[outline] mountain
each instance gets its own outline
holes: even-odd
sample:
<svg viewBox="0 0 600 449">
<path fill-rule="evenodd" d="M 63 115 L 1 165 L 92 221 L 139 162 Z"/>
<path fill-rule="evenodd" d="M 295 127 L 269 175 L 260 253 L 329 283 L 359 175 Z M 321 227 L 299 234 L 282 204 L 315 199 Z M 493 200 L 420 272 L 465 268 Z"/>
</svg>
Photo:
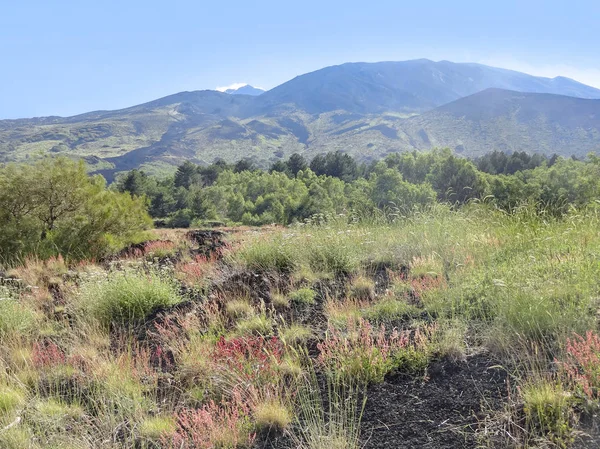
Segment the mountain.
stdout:
<svg viewBox="0 0 600 449">
<path fill-rule="evenodd" d="M 474 155 L 495 149 L 536 151 L 569 155 L 598 150 L 600 142 L 600 90 L 563 78 L 548 79 L 476 64 L 457 64 L 445 61 L 416 60 L 403 62 L 353 63 L 330 67 L 300 76 L 258 96 L 245 94 L 239 88 L 234 95 L 210 90 L 179 93 L 125 109 L 113 111 L 96 111 L 72 117 L 49 117 L 0 121 L 0 161 L 26 160 L 41 153 L 60 154 L 84 158 L 93 168 L 111 179 L 120 171 L 141 167 L 150 172 L 170 171 L 184 160 L 207 164 L 219 158 L 231 161 L 250 156 L 259 164 L 266 165 L 296 152 L 304 153 L 308 158 L 326 151 L 343 150 L 368 161 L 392 152 L 448 146 L 465 155 Z"/>
<path fill-rule="evenodd" d="M 475 64 L 444 61 L 436 62 L 425 59 L 400 62 L 361 63 L 350 63 L 329 67 L 297 77 L 261 95 L 256 104 L 260 111 L 268 112 L 273 109 L 298 108 L 313 114 L 342 110 L 363 114 L 376 114 L 393 111 L 401 113 L 422 112 L 489 88 L 498 88 L 523 92 L 559 94 L 584 98 L 600 98 L 600 90 L 563 77 L 553 79 L 533 76 L 518 72 Z"/>
<path fill-rule="evenodd" d="M 229 89 L 225 90 L 225 93 L 235 95 L 246 95 L 257 96 L 262 94 L 266 91 L 265 90 L 258 88 L 256 88 L 250 85 L 245 85 L 235 89 Z"/>
</svg>

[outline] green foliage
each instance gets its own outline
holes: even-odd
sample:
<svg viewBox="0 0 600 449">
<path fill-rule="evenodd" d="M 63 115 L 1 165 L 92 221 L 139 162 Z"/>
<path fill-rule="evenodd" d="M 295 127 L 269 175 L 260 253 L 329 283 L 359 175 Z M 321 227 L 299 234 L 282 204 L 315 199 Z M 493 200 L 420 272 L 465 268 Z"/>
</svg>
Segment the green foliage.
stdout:
<svg viewBox="0 0 600 449">
<path fill-rule="evenodd" d="M 289 298 L 291 302 L 301 305 L 310 305 L 314 304 L 315 300 L 316 293 L 312 289 L 308 288 L 301 288 L 290 293 Z"/>
<path fill-rule="evenodd" d="M 17 300 L 6 297 L 2 297 L 3 293 L 0 289 L 0 341 L 8 339 L 12 337 L 17 337 L 21 338 L 32 334 L 36 327 L 37 319 L 37 314 L 25 305 L 18 302 Z"/>
<path fill-rule="evenodd" d="M 91 257 L 99 258 L 136 239 L 140 232 L 151 225 L 142 200 L 107 190 L 102 176 L 88 177 L 83 162 L 75 162 L 65 157 L 42 159 L 31 165 L 7 165 L 0 168 L 0 224 L 3 231 L 0 235 L 0 260 L 11 263 L 32 253 L 44 258 L 59 254 L 75 258 Z"/>
<path fill-rule="evenodd" d="M 106 279 L 92 279 L 82 286 L 78 301 L 78 305 L 84 315 L 94 319 L 104 326 L 108 327 L 112 324 L 133 326 L 141 323 L 153 312 L 161 308 L 172 306 L 182 301 L 175 283 L 154 272 L 144 273 L 126 272 L 110 274 Z"/>
<path fill-rule="evenodd" d="M 540 435 L 548 438 L 559 447 L 566 447 L 572 439 L 572 405 L 573 399 L 569 393 L 563 389 L 561 385 L 546 379 L 528 380 L 520 389 L 528 429 L 531 433 Z"/>
</svg>

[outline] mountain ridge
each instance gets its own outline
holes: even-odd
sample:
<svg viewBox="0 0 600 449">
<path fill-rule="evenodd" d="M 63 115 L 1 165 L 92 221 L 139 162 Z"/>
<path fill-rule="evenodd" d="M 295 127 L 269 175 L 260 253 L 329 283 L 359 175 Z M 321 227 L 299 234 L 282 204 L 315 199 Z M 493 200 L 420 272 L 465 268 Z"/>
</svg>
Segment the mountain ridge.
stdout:
<svg viewBox="0 0 600 449">
<path fill-rule="evenodd" d="M 232 94 L 210 90 L 185 91 L 119 110 L 90 112 L 70 117 L 48 117 L 0 121 L 0 161 L 25 160 L 40 153 L 61 154 L 84 158 L 109 178 L 119 171 L 140 167 L 153 172 L 169 169 L 188 159 L 198 163 L 209 163 L 218 158 L 233 161 L 247 156 L 265 166 L 296 151 L 310 156 L 321 152 L 340 149 L 367 160 L 396 151 L 448 146 L 466 155 L 497 149 L 573 153 L 595 148 L 599 133 L 600 101 L 581 97 L 600 98 L 600 90 L 563 77 L 551 78 L 536 77 L 514 71 L 475 64 L 422 60 L 373 63 L 349 63 L 328 67 L 296 77 L 260 95 Z"/>
</svg>

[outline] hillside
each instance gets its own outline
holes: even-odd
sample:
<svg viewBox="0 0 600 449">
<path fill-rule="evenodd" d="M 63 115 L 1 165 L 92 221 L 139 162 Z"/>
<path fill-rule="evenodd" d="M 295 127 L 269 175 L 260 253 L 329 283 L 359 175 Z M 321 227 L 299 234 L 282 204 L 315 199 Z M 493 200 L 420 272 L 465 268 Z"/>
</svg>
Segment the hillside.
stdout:
<svg viewBox="0 0 600 449">
<path fill-rule="evenodd" d="M 310 156 L 325 151 L 344 150 L 367 160 L 390 152 L 448 146 L 468 155 L 499 149 L 583 154 L 598 147 L 600 104 L 600 91 L 565 78 L 548 79 L 480 65 L 416 60 L 403 62 L 355 63 L 330 67 L 298 77 L 258 96 L 246 95 L 240 88 L 235 95 L 210 90 L 179 93 L 118 111 L 96 111 L 68 118 L 52 117 L 0 121 L 0 161 L 25 160 L 41 153 L 61 154 L 85 158 L 90 165 L 111 179 L 116 172 L 138 167 L 154 172 L 169 170 L 184 160 L 207 164 L 219 157 L 229 161 L 251 156 L 263 166 L 298 151 Z"/>
</svg>

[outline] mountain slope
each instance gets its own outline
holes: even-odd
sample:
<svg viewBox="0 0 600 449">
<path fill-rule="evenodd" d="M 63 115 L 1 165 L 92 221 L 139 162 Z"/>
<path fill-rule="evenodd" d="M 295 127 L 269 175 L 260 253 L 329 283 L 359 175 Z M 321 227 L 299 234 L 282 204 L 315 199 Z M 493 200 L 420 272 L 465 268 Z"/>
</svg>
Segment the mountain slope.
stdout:
<svg viewBox="0 0 600 449">
<path fill-rule="evenodd" d="M 313 114 L 339 110 L 363 114 L 389 112 L 421 112 L 489 88 L 499 88 L 525 92 L 552 93 L 587 98 L 600 98 L 600 90 L 582 84 L 570 79 L 561 77 L 552 79 L 532 76 L 523 73 L 476 64 L 454 63 L 447 61 L 434 62 L 426 59 L 400 62 L 350 63 L 329 67 L 297 77 L 263 94 L 255 104 L 260 112 L 268 112 L 275 107 L 278 111 L 286 107 L 298 108 Z"/>
<path fill-rule="evenodd" d="M 584 156 L 591 151 L 600 151 L 600 100 L 577 98 L 559 95 L 517 92 L 498 89 L 489 89 L 442 106 L 406 121 L 403 125 L 403 130 L 412 137 L 414 147 L 421 149 L 437 146 L 449 147 L 470 155 L 481 154 L 493 150 L 537 152 Z"/>
<path fill-rule="evenodd" d="M 573 153 L 581 155 L 597 150 L 600 139 L 600 101 L 545 93 L 526 93 L 514 91 L 557 91 L 585 97 L 600 97 L 600 91 L 564 78 L 547 79 L 479 65 L 419 60 L 398 63 L 346 64 L 303 75 L 259 96 L 208 91 L 183 92 L 118 111 L 96 111 L 68 118 L 54 117 L 0 121 L 0 161 L 24 160 L 45 153 L 82 157 L 111 180 L 116 172 L 140 167 L 152 172 L 168 171 L 185 160 L 208 164 L 219 158 L 231 161 L 248 156 L 265 165 L 296 152 L 303 152 L 309 157 L 325 151 L 344 150 L 366 160 L 380 157 L 390 152 L 446 146 L 468 155 L 472 155 L 495 149 L 537 151 L 569 155 Z M 512 91 L 503 89 L 478 90 L 491 84 L 514 87 Z"/>
</svg>

